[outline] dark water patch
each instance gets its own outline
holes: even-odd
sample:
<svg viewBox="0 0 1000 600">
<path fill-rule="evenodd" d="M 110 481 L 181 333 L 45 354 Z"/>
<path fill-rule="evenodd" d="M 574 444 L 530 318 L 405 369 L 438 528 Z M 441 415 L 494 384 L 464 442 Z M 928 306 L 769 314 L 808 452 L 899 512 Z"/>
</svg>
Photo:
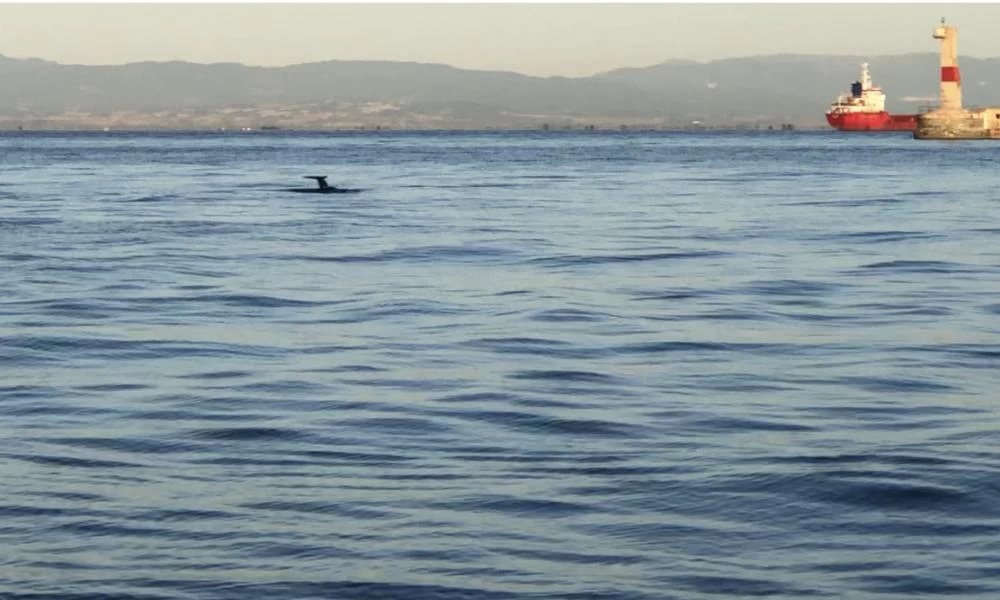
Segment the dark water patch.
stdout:
<svg viewBox="0 0 1000 600">
<path fill-rule="evenodd" d="M 942 239 L 946 236 L 923 231 L 878 230 L 874 231 L 849 232 L 821 235 L 810 239 L 825 240 L 840 240 L 851 243 L 870 243 L 874 244 L 916 240 L 929 240 Z"/>
<path fill-rule="evenodd" d="M 552 256 L 530 259 L 529 263 L 543 267 L 566 268 L 625 263 L 635 263 L 661 261 L 684 260 L 727 257 L 730 253 L 719 251 L 680 251 L 673 252 L 602 255 L 568 255 Z"/>
<path fill-rule="evenodd" d="M 511 411 L 481 411 L 467 410 L 450 414 L 453 418 L 481 421 L 506 428 L 527 433 L 544 434 L 548 433 L 572 436 L 621 437 L 640 436 L 644 431 L 635 425 L 599 420 L 559 418 L 531 412 Z"/>
<path fill-rule="evenodd" d="M 5 347 L 61 355 L 112 357 L 116 359 L 161 358 L 172 358 L 180 356 L 260 356 L 267 357 L 274 354 L 273 350 L 267 347 L 205 342 L 180 342 L 153 340 L 129 340 L 106 337 L 62 336 L 45 336 L 28 334 L 0 337 L 0 349 Z"/>
<path fill-rule="evenodd" d="M 910 405 L 905 395 L 901 394 L 902 400 L 890 401 L 881 399 L 882 405 L 877 402 L 869 404 L 850 404 L 816 405 L 810 406 L 808 411 L 823 413 L 831 417 L 836 417 L 850 420 L 858 423 L 865 422 L 873 423 L 876 429 L 880 423 L 885 423 L 887 427 L 891 426 L 901 419 L 915 419 L 919 417 L 925 418 L 934 416 L 951 417 L 979 412 L 975 409 L 965 408 L 957 405 L 927 406 L 914 407 Z M 839 381 L 814 382 L 820 384 L 839 385 Z"/>
<path fill-rule="evenodd" d="M 239 554 L 243 554 L 250 557 L 285 561 L 309 561 L 323 559 L 361 559 L 365 558 L 362 553 L 327 544 L 321 545 L 290 542 L 271 542 L 254 542 L 234 544 L 230 547 Z"/>
<path fill-rule="evenodd" d="M 62 395 L 65 391 L 61 388 L 52 386 L 34 385 L 20 385 L 6 386 L 0 385 L 0 401 L 18 400 L 41 399 L 56 397 Z"/>
<path fill-rule="evenodd" d="M 836 207 L 843 207 L 850 208 L 886 205 L 899 205 L 907 202 L 904 198 L 883 197 L 881 198 L 843 199 L 825 200 L 815 200 L 795 202 L 791 203 L 797 206 L 813 206 Z"/>
<path fill-rule="evenodd" d="M 110 499 L 106 496 L 99 494 L 83 492 L 63 492 L 51 491 L 45 491 L 31 492 L 31 494 L 49 498 L 92 503 L 93 502 L 102 502 Z"/>
<path fill-rule="evenodd" d="M 480 404 L 496 402 L 497 403 L 511 403 L 516 401 L 521 398 L 514 394 L 503 392 L 480 392 L 476 393 L 471 393 L 455 394 L 441 397 L 434 399 L 439 402 L 450 403 L 461 403 Z"/>
<path fill-rule="evenodd" d="M 527 184 L 515 183 L 506 183 L 497 182 L 493 183 L 483 183 L 465 184 L 461 186 L 453 186 L 456 187 L 461 187 L 474 189 L 477 188 L 508 188 L 525 187 Z"/>
<path fill-rule="evenodd" d="M 900 519 L 886 520 L 875 524 L 862 520 L 850 522 L 834 522 L 830 526 L 840 528 L 846 532 L 865 534 L 876 528 L 879 534 L 898 536 L 916 540 L 925 539 L 935 539 L 941 543 L 946 543 L 949 538 L 967 539 L 971 542 L 993 538 L 1000 535 L 1000 525 L 982 522 L 973 515 L 950 517 L 946 520 L 940 518 L 935 510 L 919 508 L 914 511 L 931 513 L 918 520 L 906 521 Z"/>
<path fill-rule="evenodd" d="M 445 315 L 461 315 L 471 313 L 470 309 L 434 301 L 400 301 L 398 302 L 388 302 L 375 307 L 351 310 L 342 310 L 339 314 L 345 315 L 336 318 L 316 322 L 335 324 L 343 324 L 360 323 L 377 320 L 401 317 Z"/>
<path fill-rule="evenodd" d="M 949 344 L 933 347 L 907 347 L 899 349 L 903 351 L 944 356 L 953 356 L 959 359 L 958 365 L 964 367 L 993 366 L 1000 357 L 1000 346 L 984 344 Z"/>
<path fill-rule="evenodd" d="M 830 500 L 852 505 L 876 510 L 911 511 L 947 511 L 952 514 L 974 511 L 975 502 L 972 496 L 958 488 L 925 484 L 914 484 L 898 482 L 864 480 L 852 479 L 849 484 L 826 489 L 824 495 Z"/>
<path fill-rule="evenodd" d="M 792 594 L 809 596 L 822 595 L 818 590 L 787 585 L 773 580 L 701 575 L 670 577 L 671 583 L 683 589 L 687 589 L 703 594 L 733 597 L 763 597 L 788 596 Z"/>
<path fill-rule="evenodd" d="M 923 467 L 930 466 L 945 466 L 943 465 L 957 466 L 960 461 L 928 455 L 902 454 L 890 454 L 880 456 L 880 461 L 892 465 L 914 465 Z M 978 412 L 980 411 L 971 410 L 967 412 Z"/>
<path fill-rule="evenodd" d="M 965 370 L 972 369 L 993 369 L 1000 365 L 1000 351 L 996 352 L 985 350 L 953 350 L 942 349 L 938 352 L 926 353 L 933 358 L 933 366 Z"/>
<path fill-rule="evenodd" d="M 492 234 L 516 234 L 520 233 L 518 229 L 512 228 L 488 226 L 484 226 L 480 227 L 475 227 L 470 230 L 477 233 Z"/>
<path fill-rule="evenodd" d="M 359 345 L 337 345 L 323 344 L 314 346 L 300 347 L 297 349 L 297 353 L 305 355 L 325 355 L 356 350 L 363 350 L 367 346 Z M 323 323 L 317 320 L 310 323 L 314 324 Z M 357 372 L 363 372 L 368 371 L 365 369 L 361 369 Z M 376 369 L 380 371 L 381 369 Z"/>
<path fill-rule="evenodd" d="M 635 301 L 646 301 L 661 300 L 665 301 L 680 300 L 694 300 L 713 296 L 714 292 L 707 290 L 695 290 L 690 290 L 656 291 L 650 290 L 633 292 L 631 299 Z"/>
<path fill-rule="evenodd" d="M 541 338 L 516 337 L 512 338 L 485 338 L 463 342 L 464 346 L 499 354 L 532 355 L 553 358 L 576 359 L 585 359 L 600 358 L 608 353 L 608 349 L 600 348 L 586 347 L 579 345 L 573 345 L 563 341 Z"/>
<path fill-rule="evenodd" d="M 277 381 L 259 382 L 235 386 L 232 383 L 219 386 L 210 386 L 212 389 L 218 387 L 230 390 L 234 392 L 250 392 L 256 394 L 297 394 L 303 392 L 317 393 L 328 390 L 329 386 L 317 382 L 294 380 L 286 380 L 282 381 Z"/>
<path fill-rule="evenodd" d="M 495 495 L 488 495 L 465 498 L 459 501 L 446 503 L 442 506 L 455 510 L 481 512 L 496 512 L 513 514 L 523 518 L 557 518 L 581 515 L 594 511 L 594 507 L 579 503 L 560 501 L 549 499 L 540 499 Z"/>
<path fill-rule="evenodd" d="M 593 311 L 586 311 L 575 309 L 556 309 L 537 312 L 527 317 L 529 320 L 547 322 L 597 322 L 606 320 L 610 315 L 606 313 L 600 313 Z"/>
<path fill-rule="evenodd" d="M 510 379 L 565 382 L 577 382 L 611 384 L 620 383 L 620 379 L 614 376 L 590 371 L 556 370 L 523 370 L 508 375 Z"/>
<path fill-rule="evenodd" d="M 90 406 L 78 403 L 68 405 L 64 402 L 54 401 L 29 403 L 25 402 L 4 406 L 0 409 L 6 416 L 34 417 L 46 418 L 54 422 L 100 417 L 114 418 L 120 417 L 122 411 L 94 406 Z"/>
<path fill-rule="evenodd" d="M 776 280 L 772 281 L 758 281 L 741 288 L 751 294 L 765 296 L 825 296 L 842 291 L 849 287 L 845 284 L 819 281 L 793 280 Z"/>
<path fill-rule="evenodd" d="M 420 436 L 436 434 L 451 431 L 452 427 L 444 423 L 413 417 L 406 418 L 402 417 L 374 417 L 361 419 L 349 419 L 342 421 L 343 425 L 374 433 L 412 435 Z"/>
<path fill-rule="evenodd" d="M 140 455 L 145 454 L 154 455 L 193 452 L 206 450 L 203 446 L 177 440 L 159 440 L 147 438 L 125 437 L 65 437 L 61 438 L 46 438 L 41 441 L 61 445 L 112 451 Z"/>
<path fill-rule="evenodd" d="M 157 195 L 150 195 L 124 199 L 123 202 L 130 203 L 148 204 L 149 203 L 174 202 L 182 199 L 178 196 L 173 194 L 165 194 Z"/>
<path fill-rule="evenodd" d="M 553 462 L 560 459 L 554 457 L 512 452 L 506 449 L 497 449 L 493 454 L 484 454 L 458 447 L 452 455 L 454 458 L 475 463 L 495 463 L 504 465 L 513 464 L 520 465 L 519 470 L 528 473 L 545 473 L 549 472 L 558 473 L 560 468 L 551 466 Z M 525 466 L 536 464 L 544 465 L 540 467 Z"/>
<path fill-rule="evenodd" d="M 301 440 L 307 437 L 303 432 L 294 429 L 273 427 L 228 427 L 224 428 L 210 428 L 196 430 L 186 434 L 197 439 L 224 441 L 270 442 Z"/>
<path fill-rule="evenodd" d="M 528 408 L 535 408 L 558 409 L 573 410 L 581 407 L 577 401 L 564 401 L 552 399 L 531 398 L 515 399 L 511 403 L 515 406 L 520 406 Z M 586 393 L 596 393 L 593 391 L 583 392 Z M 567 390 L 568 393 L 574 390 Z"/>
<path fill-rule="evenodd" d="M 650 550 L 661 547 L 665 544 L 678 544 L 685 539 L 703 539 L 705 544 L 710 544 L 712 539 L 716 539 L 725 534 L 703 527 L 665 523 L 644 523 L 640 524 L 624 522 L 610 523 L 596 523 L 575 524 L 572 528 L 584 534 L 596 536 L 604 542 L 613 541 L 617 546 L 627 542 L 630 550 Z"/>
<path fill-rule="evenodd" d="M 45 260 L 49 257 L 42 255 L 15 252 L 13 253 L 8 253 L 0 254 L 0 260 L 16 263 L 30 262 L 32 261 Z"/>
<path fill-rule="evenodd" d="M 60 571 L 72 571 L 77 570 L 84 571 L 96 569 L 93 565 L 74 561 L 42 560 L 40 561 L 25 561 L 22 566 L 32 569 L 50 569 Z"/>
<path fill-rule="evenodd" d="M 663 341 L 621 345 L 614 348 L 614 354 L 651 354 L 684 353 L 698 354 L 707 353 L 735 353 L 785 355 L 806 350 L 807 347 L 784 344 L 754 343 L 730 343 L 687 341 Z"/>
<path fill-rule="evenodd" d="M 163 509 L 146 510 L 131 516 L 135 521 L 156 523 L 163 522 L 201 522 L 214 523 L 221 521 L 245 518 L 243 514 L 230 511 L 201 509 Z"/>
<path fill-rule="evenodd" d="M 691 321 L 695 322 L 710 321 L 764 321 L 778 319 L 779 315 L 768 314 L 757 311 L 729 311 L 709 312 L 677 317 L 678 321 Z M 798 315 L 798 317 L 808 320 L 808 316 Z"/>
<path fill-rule="evenodd" d="M 160 594 L 140 593 L 132 591 L 124 593 L 104 592 L 75 592 L 61 591 L 56 593 L 40 592 L 4 592 L 4 600 L 176 600 L 176 596 L 169 594 Z"/>
<path fill-rule="evenodd" d="M 318 306 L 327 306 L 342 303 L 338 301 L 313 301 L 276 297 L 264 295 L 240 294 L 204 294 L 206 295 L 165 297 L 148 297 L 131 299 L 130 302 L 136 304 L 155 305 L 162 307 L 172 304 L 200 303 L 239 307 L 264 308 L 305 307 Z"/>
<path fill-rule="evenodd" d="M 881 594 L 886 593 L 901 594 L 907 597 L 932 595 L 932 597 L 953 596 L 960 596 L 972 594 L 997 593 L 998 586 L 986 586 L 971 584 L 962 581 L 957 577 L 951 580 L 926 575 L 909 573 L 897 573 L 889 575 L 883 575 L 877 574 L 853 577 L 849 579 L 862 589 Z"/>
<path fill-rule="evenodd" d="M 895 260 L 893 261 L 888 261 L 865 264 L 860 267 L 861 273 L 864 270 L 897 273 L 917 273 L 940 274 L 968 272 L 970 269 L 963 265 L 956 263 L 944 261 L 909 260 Z"/>
<path fill-rule="evenodd" d="M 309 369 L 305 370 L 308 372 L 323 373 L 373 373 L 386 372 L 390 369 L 369 365 L 342 365 L 332 367 Z M 325 354 L 327 352 L 321 352 Z"/>
<path fill-rule="evenodd" d="M 212 371 L 200 373 L 184 374 L 175 376 L 180 379 L 212 380 L 227 379 L 235 379 L 253 376 L 253 372 L 241 370 L 231 370 L 227 371 Z"/>
<path fill-rule="evenodd" d="M 738 433 L 764 431 L 785 432 L 805 432 L 816 431 L 816 428 L 801 424 L 772 419 L 755 419 L 743 417 L 734 417 L 714 416 L 705 418 L 687 419 L 682 422 L 684 428 L 690 430 L 703 430 L 719 434 L 730 433 Z"/>
<path fill-rule="evenodd" d="M 282 458 L 269 458 L 263 452 L 250 456 L 223 456 L 207 458 L 198 458 L 190 459 L 186 462 L 193 465 L 237 467 L 281 467 L 286 469 L 283 477 L 291 477 L 299 473 L 304 473 L 312 465 L 308 461 Z M 296 468 L 304 470 L 298 472 L 291 470 Z"/>
<path fill-rule="evenodd" d="M 294 455 L 304 457 L 318 464 L 342 464 L 376 466 L 404 463 L 416 461 L 418 457 L 384 452 L 369 452 L 326 450 L 302 450 L 293 452 Z"/>
<path fill-rule="evenodd" d="M 218 286 L 213 285 L 197 284 L 190 284 L 186 285 L 178 285 L 173 289 L 184 291 L 198 291 L 213 290 L 218 289 Z M 137 289 L 142 289 L 141 287 Z"/>
<path fill-rule="evenodd" d="M 158 527 L 130 525 L 115 521 L 91 519 L 86 519 L 54 525 L 52 530 L 82 535 L 87 537 L 144 538 L 155 540 L 203 540 L 210 541 L 223 539 L 234 536 L 220 532 L 213 532 L 173 529 Z"/>
<path fill-rule="evenodd" d="M 498 292 L 493 296 L 500 297 L 526 295 L 533 293 L 529 290 L 509 290 L 507 291 Z"/>
<path fill-rule="evenodd" d="M 909 303 L 865 303 L 850 306 L 850 310 L 875 310 L 890 316 L 938 316 L 942 317 L 952 315 L 955 313 L 954 309 L 943 306 L 929 306 L 917 305 Z"/>
<path fill-rule="evenodd" d="M 379 480 L 391 481 L 414 482 L 447 482 L 472 479 L 468 475 L 452 473 L 387 473 L 378 475 Z M 441 487 L 439 483 L 435 483 L 439 487 Z"/>
<path fill-rule="evenodd" d="M 50 266 L 48 265 L 36 267 L 36 271 L 48 273 L 111 273 L 116 270 L 115 267 L 96 264 L 77 264 L 75 265 L 58 265 Z"/>
<path fill-rule="evenodd" d="M 830 314 L 794 312 L 796 313 L 782 312 L 774 311 L 774 316 L 781 319 L 795 321 L 811 322 L 830 323 L 849 323 L 862 321 L 864 320 L 856 316 Z M 786 306 L 815 306 L 818 308 L 824 308 L 811 303 L 807 303 L 796 301 L 789 302 L 779 301 L 774 303 Z"/>
<path fill-rule="evenodd" d="M 243 508 L 254 510 L 332 515 L 346 517 L 354 519 L 384 519 L 396 516 L 392 512 L 365 507 L 348 505 L 343 503 L 323 501 L 269 501 L 265 502 L 246 503 L 239 505 Z"/>
<path fill-rule="evenodd" d="M 953 461 L 930 456 L 883 454 L 835 454 L 829 455 L 768 456 L 752 459 L 748 462 L 767 464 L 795 464 L 818 465 L 869 464 L 873 467 L 880 464 L 899 465 L 937 466 L 957 464 Z"/>
<path fill-rule="evenodd" d="M 525 473 L 537 475 L 548 478 L 559 476 L 579 476 L 601 478 L 608 478 L 644 476 L 669 475 L 691 472 L 682 468 L 668 467 L 661 468 L 653 467 L 582 466 L 578 467 L 568 466 L 548 466 L 534 467 L 530 466 L 521 468 Z M 563 489 L 564 493 L 586 497 L 609 498 L 618 494 L 620 490 L 604 487 L 583 487 L 578 486 Z M 607 508 L 608 512 L 622 512 L 620 508 L 613 509 Z"/>
<path fill-rule="evenodd" d="M 29 311 L 50 316 L 67 316 L 82 319 L 106 319 L 117 312 L 113 302 L 102 299 L 94 299 L 85 301 L 59 300 L 41 300 L 24 303 L 28 306 L 11 303 L 6 306 L 21 308 L 25 313 Z"/>
<path fill-rule="evenodd" d="M 924 380 L 880 377 L 866 377 L 855 376 L 839 378 L 838 382 L 872 392 L 926 393 L 945 392 L 954 392 L 960 390 L 958 387 L 943 383 Z"/>
<path fill-rule="evenodd" d="M 492 590 L 486 587 L 462 587 L 427 584 L 413 584 L 390 582 L 375 582 L 351 580 L 324 580 L 317 578 L 310 581 L 295 580 L 273 580 L 266 583 L 220 582 L 215 580 L 139 579 L 130 578 L 122 582 L 134 587 L 171 590 L 200 598 L 293 598 L 302 599 L 335 598 L 339 600 L 379 600 L 402 599 L 455 600 L 518 600 L 519 594 Z M 98 600 L 94 598 L 71 598 L 68 600 Z"/>
<path fill-rule="evenodd" d="M 549 174 L 538 174 L 534 175 L 520 175 L 520 179 L 535 180 L 549 180 L 558 181 L 579 179 L 579 176 L 575 175 Z"/>
<path fill-rule="evenodd" d="M 718 375 L 695 375 L 684 377 L 691 387 L 695 387 L 699 389 L 748 393 L 761 392 L 786 392 L 801 389 L 797 386 L 787 384 L 780 381 L 776 381 L 771 377 L 762 377 L 757 375 L 740 373 Z"/>
<path fill-rule="evenodd" d="M 145 466 L 140 463 L 108 460 L 93 458 L 81 458 L 68 456 L 48 455 L 38 454 L 28 455 L 12 453 L 7 453 L 3 456 L 27 462 L 50 466 L 89 469 L 111 469 L 134 468 Z"/>
<path fill-rule="evenodd" d="M 894 564 L 890 561 L 884 560 L 872 560 L 866 561 L 848 560 L 826 563 L 819 562 L 808 565 L 812 568 L 824 573 L 852 573 L 870 571 L 878 571 L 893 568 Z"/>
<path fill-rule="evenodd" d="M 650 562 L 646 557 L 633 554 L 599 554 L 579 552 L 568 552 L 550 551 L 538 549 L 527 549 L 500 547 L 490 547 L 490 552 L 513 556 L 519 558 L 537 561 L 583 565 L 604 565 L 608 566 L 621 565 L 635 565 Z"/>
<path fill-rule="evenodd" d="M 0 505 L 0 516 L 4 517 L 13 518 L 29 517 L 33 518 L 42 517 L 52 517 L 63 516 L 69 514 L 73 514 L 77 511 L 70 509 L 34 506 L 20 505 Z"/>
<path fill-rule="evenodd" d="M 0 229 L 4 229 L 8 228 L 15 229 L 20 229 L 26 227 L 37 227 L 49 225 L 55 225 L 63 223 L 63 219 L 46 217 L 0 217 Z"/>
<path fill-rule="evenodd" d="M 472 562 L 483 558 L 487 556 L 486 552 L 482 550 L 467 548 L 452 550 L 423 550 L 419 549 L 400 552 L 399 556 L 404 559 L 433 562 L 441 562 L 458 564 Z"/>
<path fill-rule="evenodd" d="M 947 190 L 943 191 L 923 189 L 921 190 L 915 190 L 899 192 L 898 195 L 906 197 L 932 197 L 945 196 L 951 193 L 951 192 Z"/>
<path fill-rule="evenodd" d="M 310 261 L 330 263 L 421 263 L 443 261 L 471 262 L 476 263 L 486 260 L 504 258 L 518 254 L 516 250 L 486 246 L 462 245 L 460 246 L 420 246 L 408 247 L 368 254 L 349 254 L 336 256 L 292 255 L 283 256 L 282 259 L 292 261 Z"/>
<path fill-rule="evenodd" d="M 81 386 L 77 388 L 82 391 L 99 392 L 132 391 L 150 389 L 152 386 L 146 384 L 130 383 L 113 383 L 111 384 L 102 384 Z"/>
<path fill-rule="evenodd" d="M 190 409 L 167 409 L 145 410 L 136 410 L 132 413 L 132 417 L 138 420 L 165 421 L 173 422 L 194 421 L 218 421 L 222 422 L 264 420 L 264 416 L 253 414 L 218 413 L 209 411 L 202 407 L 198 406 L 196 401 Z"/>
<path fill-rule="evenodd" d="M 444 391 L 462 388 L 466 386 L 467 382 L 463 380 L 443 380 L 421 379 L 396 379 L 382 378 L 374 379 L 370 378 L 368 379 L 359 379 L 353 380 L 341 379 L 342 383 L 353 385 L 402 390 L 411 392 L 420 391 Z"/>
</svg>

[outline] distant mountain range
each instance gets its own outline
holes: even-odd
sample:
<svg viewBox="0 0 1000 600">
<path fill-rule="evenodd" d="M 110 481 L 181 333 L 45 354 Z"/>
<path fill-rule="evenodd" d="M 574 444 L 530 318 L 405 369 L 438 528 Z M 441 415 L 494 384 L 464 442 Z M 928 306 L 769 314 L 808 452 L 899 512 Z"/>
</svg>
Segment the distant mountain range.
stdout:
<svg viewBox="0 0 1000 600">
<path fill-rule="evenodd" d="M 824 111 L 858 76 L 860 62 L 869 62 L 874 81 L 885 90 L 889 110 L 896 113 L 914 112 L 920 104 L 932 104 L 938 93 L 938 54 L 875 56 L 778 55 L 728 59 L 709 62 L 669 61 L 649 67 L 619 69 L 588 77 L 533 77 L 510 72 L 461 69 L 439 64 L 374 61 L 330 61 L 269 68 L 230 63 L 143 62 L 116 66 L 65 65 L 37 59 L 16 59 L 0 55 L 0 125 L 1 129 L 126 127 L 159 128 L 271 127 L 280 128 L 391 128 L 684 127 L 696 122 L 715 127 L 754 127 L 790 123 L 800 127 L 825 127 Z M 1000 104 L 1000 59 L 960 58 L 966 105 Z"/>
</svg>

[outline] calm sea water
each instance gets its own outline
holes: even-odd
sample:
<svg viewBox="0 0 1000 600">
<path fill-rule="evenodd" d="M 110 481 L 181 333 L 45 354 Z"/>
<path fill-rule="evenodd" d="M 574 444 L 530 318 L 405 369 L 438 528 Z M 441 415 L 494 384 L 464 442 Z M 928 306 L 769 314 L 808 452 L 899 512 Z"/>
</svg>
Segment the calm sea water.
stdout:
<svg viewBox="0 0 1000 600">
<path fill-rule="evenodd" d="M 904 134 L 426 133 L 276 134 L 3 134 L 0 150 L 0 598 L 256 599 L 610 599 L 1000 597 L 1000 145 L 918 142 Z M 364 193 L 330 196 L 286 193 L 314 173 Z"/>
</svg>

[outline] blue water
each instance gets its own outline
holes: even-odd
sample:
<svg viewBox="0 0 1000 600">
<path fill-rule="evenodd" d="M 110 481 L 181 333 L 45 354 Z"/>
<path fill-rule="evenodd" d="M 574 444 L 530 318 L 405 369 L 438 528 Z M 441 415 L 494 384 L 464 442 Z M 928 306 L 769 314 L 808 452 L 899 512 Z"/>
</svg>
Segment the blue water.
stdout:
<svg viewBox="0 0 1000 600">
<path fill-rule="evenodd" d="M 599 133 L 420 133 L 3 134 L 0 147 L 0 599 L 611 599 L 1000 597 L 1000 176 L 997 144 L 916 142 L 906 135 Z M 366 192 L 338 197 L 286 193 L 314 174 Z"/>
</svg>

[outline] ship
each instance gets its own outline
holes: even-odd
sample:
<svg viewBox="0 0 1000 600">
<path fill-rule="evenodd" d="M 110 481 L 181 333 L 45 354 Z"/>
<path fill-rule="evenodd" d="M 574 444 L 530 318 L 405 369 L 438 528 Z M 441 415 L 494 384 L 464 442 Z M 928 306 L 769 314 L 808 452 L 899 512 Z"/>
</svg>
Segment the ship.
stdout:
<svg viewBox="0 0 1000 600">
<path fill-rule="evenodd" d="M 885 108 L 885 96 L 880 87 L 873 85 L 867 63 L 862 63 L 860 80 L 852 83 L 850 93 L 843 94 L 833 103 L 826 115 L 827 122 L 836 129 L 842 131 L 912 131 L 916 128 L 917 115 L 891 115 Z"/>
</svg>

